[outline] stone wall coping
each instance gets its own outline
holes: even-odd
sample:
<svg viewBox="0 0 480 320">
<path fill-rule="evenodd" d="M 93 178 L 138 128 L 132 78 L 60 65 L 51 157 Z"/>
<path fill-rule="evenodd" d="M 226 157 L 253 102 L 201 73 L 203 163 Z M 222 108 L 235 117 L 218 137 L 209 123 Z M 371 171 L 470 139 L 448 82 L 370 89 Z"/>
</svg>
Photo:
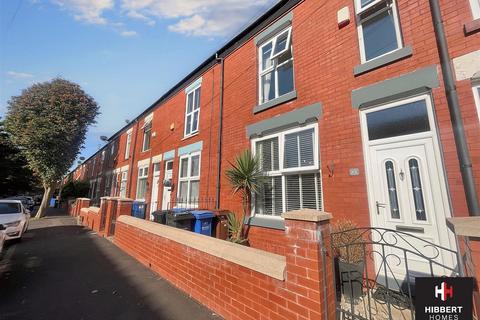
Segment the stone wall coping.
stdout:
<svg viewBox="0 0 480 320">
<path fill-rule="evenodd" d="M 100 208 L 98 207 L 94 207 L 92 206 L 88 208 L 88 210 L 93 212 L 97 214 L 100 212 Z"/>
<path fill-rule="evenodd" d="M 287 220 L 298 220 L 303 221 L 318 222 L 332 219 L 332 215 L 329 213 L 312 209 L 299 209 L 301 210 L 296 210 L 288 212 L 282 214 L 282 217 Z"/>
<path fill-rule="evenodd" d="M 132 202 L 135 200 L 128 198 L 114 198 L 119 202 Z"/>
<path fill-rule="evenodd" d="M 285 280 L 286 258 L 283 256 L 222 240 L 188 231 L 183 230 L 130 216 L 122 215 L 116 220 L 125 224 L 181 244 L 222 259 L 242 266 L 273 278 L 283 281 Z"/>
<path fill-rule="evenodd" d="M 480 216 L 473 217 L 463 217 L 447 218 L 447 225 L 457 236 L 474 237 L 480 238 Z"/>
<path fill-rule="evenodd" d="M 77 200 L 86 200 L 90 201 L 92 199 L 88 198 L 77 198 Z"/>
<path fill-rule="evenodd" d="M 81 208 L 80 211 L 80 212 L 87 213 L 88 213 L 89 209 L 88 207 L 83 207 L 85 208 Z"/>
</svg>

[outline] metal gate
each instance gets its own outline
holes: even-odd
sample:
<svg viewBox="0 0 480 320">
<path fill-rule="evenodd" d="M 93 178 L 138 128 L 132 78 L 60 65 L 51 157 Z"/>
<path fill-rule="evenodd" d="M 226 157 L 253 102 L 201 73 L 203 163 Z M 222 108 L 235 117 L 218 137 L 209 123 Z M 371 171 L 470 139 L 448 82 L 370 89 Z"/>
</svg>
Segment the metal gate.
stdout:
<svg viewBox="0 0 480 320">
<path fill-rule="evenodd" d="M 367 227 L 335 232 L 331 233 L 331 244 L 335 259 L 333 259 L 335 274 L 336 300 L 337 319 L 364 319 L 368 320 L 379 319 L 415 319 L 415 277 L 452 276 L 463 276 L 463 267 L 459 256 L 456 251 L 440 246 L 409 233 L 395 230 Z"/>
</svg>

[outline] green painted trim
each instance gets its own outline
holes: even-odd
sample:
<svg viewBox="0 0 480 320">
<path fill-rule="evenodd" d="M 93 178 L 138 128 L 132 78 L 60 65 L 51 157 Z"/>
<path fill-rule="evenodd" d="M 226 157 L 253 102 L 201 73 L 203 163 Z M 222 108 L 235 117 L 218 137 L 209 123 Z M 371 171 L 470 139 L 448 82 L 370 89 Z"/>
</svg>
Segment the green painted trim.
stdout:
<svg viewBox="0 0 480 320">
<path fill-rule="evenodd" d="M 281 230 L 285 230 L 285 223 L 284 219 L 280 219 L 270 218 L 264 217 L 253 216 L 249 217 L 245 217 L 245 224 L 249 225 L 250 226 L 262 227 L 267 228 Z"/>
<path fill-rule="evenodd" d="M 369 61 L 355 67 L 354 70 L 354 75 L 357 76 L 376 69 L 402 59 L 403 59 L 412 55 L 413 51 L 411 46 L 407 46 L 396 50 L 385 55 Z"/>
<path fill-rule="evenodd" d="M 189 145 L 182 147 L 181 146 L 178 150 L 178 155 L 179 157 L 183 155 L 193 153 L 191 152 L 201 151 L 203 148 L 203 141 L 198 141 L 200 142 L 193 143 Z"/>
<path fill-rule="evenodd" d="M 291 25 L 293 17 L 293 14 L 291 10 L 290 12 L 285 15 L 279 19 L 259 34 L 254 38 L 254 42 L 256 46 L 260 45 L 263 42 L 271 38 L 277 33 L 283 29 Z"/>
<path fill-rule="evenodd" d="M 266 134 L 270 132 L 297 126 L 305 123 L 311 120 L 318 120 L 323 113 L 322 103 L 316 103 L 311 105 L 298 109 L 276 116 L 272 118 L 268 119 L 249 125 L 246 128 L 247 137 L 251 138 L 254 136 L 261 136 Z"/>
<path fill-rule="evenodd" d="M 296 90 L 269 101 L 263 104 L 255 106 L 253 110 L 254 115 L 255 114 L 261 112 L 276 106 L 280 104 L 284 103 L 297 98 L 297 94 Z"/>
<path fill-rule="evenodd" d="M 436 64 L 398 77 L 390 79 L 361 88 L 353 90 L 351 94 L 352 104 L 352 108 L 359 109 L 411 96 L 417 94 L 429 91 L 434 88 L 439 87 L 440 84 Z"/>
<path fill-rule="evenodd" d="M 175 150 L 171 150 L 166 152 L 163 154 L 163 158 L 164 162 L 166 160 L 170 160 L 174 158 L 175 156 Z"/>
</svg>

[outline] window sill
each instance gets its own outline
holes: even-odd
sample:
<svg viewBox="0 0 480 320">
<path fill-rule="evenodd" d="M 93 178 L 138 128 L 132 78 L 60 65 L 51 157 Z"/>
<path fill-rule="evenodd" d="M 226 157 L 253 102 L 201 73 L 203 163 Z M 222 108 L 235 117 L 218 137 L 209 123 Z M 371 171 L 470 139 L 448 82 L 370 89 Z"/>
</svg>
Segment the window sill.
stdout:
<svg viewBox="0 0 480 320">
<path fill-rule="evenodd" d="M 180 140 L 182 141 L 187 140 L 194 137 L 199 135 L 199 131 L 196 132 L 187 136 L 185 136 Z"/>
<path fill-rule="evenodd" d="M 249 217 L 245 217 L 245 224 L 249 225 L 250 226 L 254 226 L 267 228 L 280 230 L 284 230 L 285 228 L 285 224 L 284 219 L 280 217 L 256 215 L 254 215 Z"/>
<path fill-rule="evenodd" d="M 357 76 L 387 65 L 392 63 L 410 56 L 414 53 L 411 46 L 407 46 L 396 50 L 389 53 L 383 56 L 374 59 L 359 65 L 354 68 L 354 76 Z"/>
<path fill-rule="evenodd" d="M 472 34 L 476 33 L 480 31 L 480 18 L 474 20 L 464 24 L 464 30 L 465 36 L 468 36 Z"/>
<path fill-rule="evenodd" d="M 266 110 L 276 106 L 280 104 L 284 103 L 297 98 L 297 94 L 296 90 L 269 101 L 260 105 L 258 105 L 253 108 L 253 113 L 255 114 Z"/>
</svg>

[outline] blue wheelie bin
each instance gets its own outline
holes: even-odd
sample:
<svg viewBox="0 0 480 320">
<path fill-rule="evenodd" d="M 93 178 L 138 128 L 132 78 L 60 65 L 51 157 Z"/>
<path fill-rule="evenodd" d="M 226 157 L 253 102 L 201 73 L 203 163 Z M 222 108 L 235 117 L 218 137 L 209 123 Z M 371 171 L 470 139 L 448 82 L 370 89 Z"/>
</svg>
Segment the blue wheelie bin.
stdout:
<svg viewBox="0 0 480 320">
<path fill-rule="evenodd" d="M 132 204 L 132 216 L 142 219 L 145 219 L 145 213 L 146 205 L 144 201 L 134 201 Z"/>
<path fill-rule="evenodd" d="M 193 232 L 209 236 L 213 235 L 212 234 L 212 220 L 215 216 L 213 212 L 204 210 L 193 210 L 195 211 L 191 211 L 191 213 L 195 218 L 194 228 Z"/>
</svg>

